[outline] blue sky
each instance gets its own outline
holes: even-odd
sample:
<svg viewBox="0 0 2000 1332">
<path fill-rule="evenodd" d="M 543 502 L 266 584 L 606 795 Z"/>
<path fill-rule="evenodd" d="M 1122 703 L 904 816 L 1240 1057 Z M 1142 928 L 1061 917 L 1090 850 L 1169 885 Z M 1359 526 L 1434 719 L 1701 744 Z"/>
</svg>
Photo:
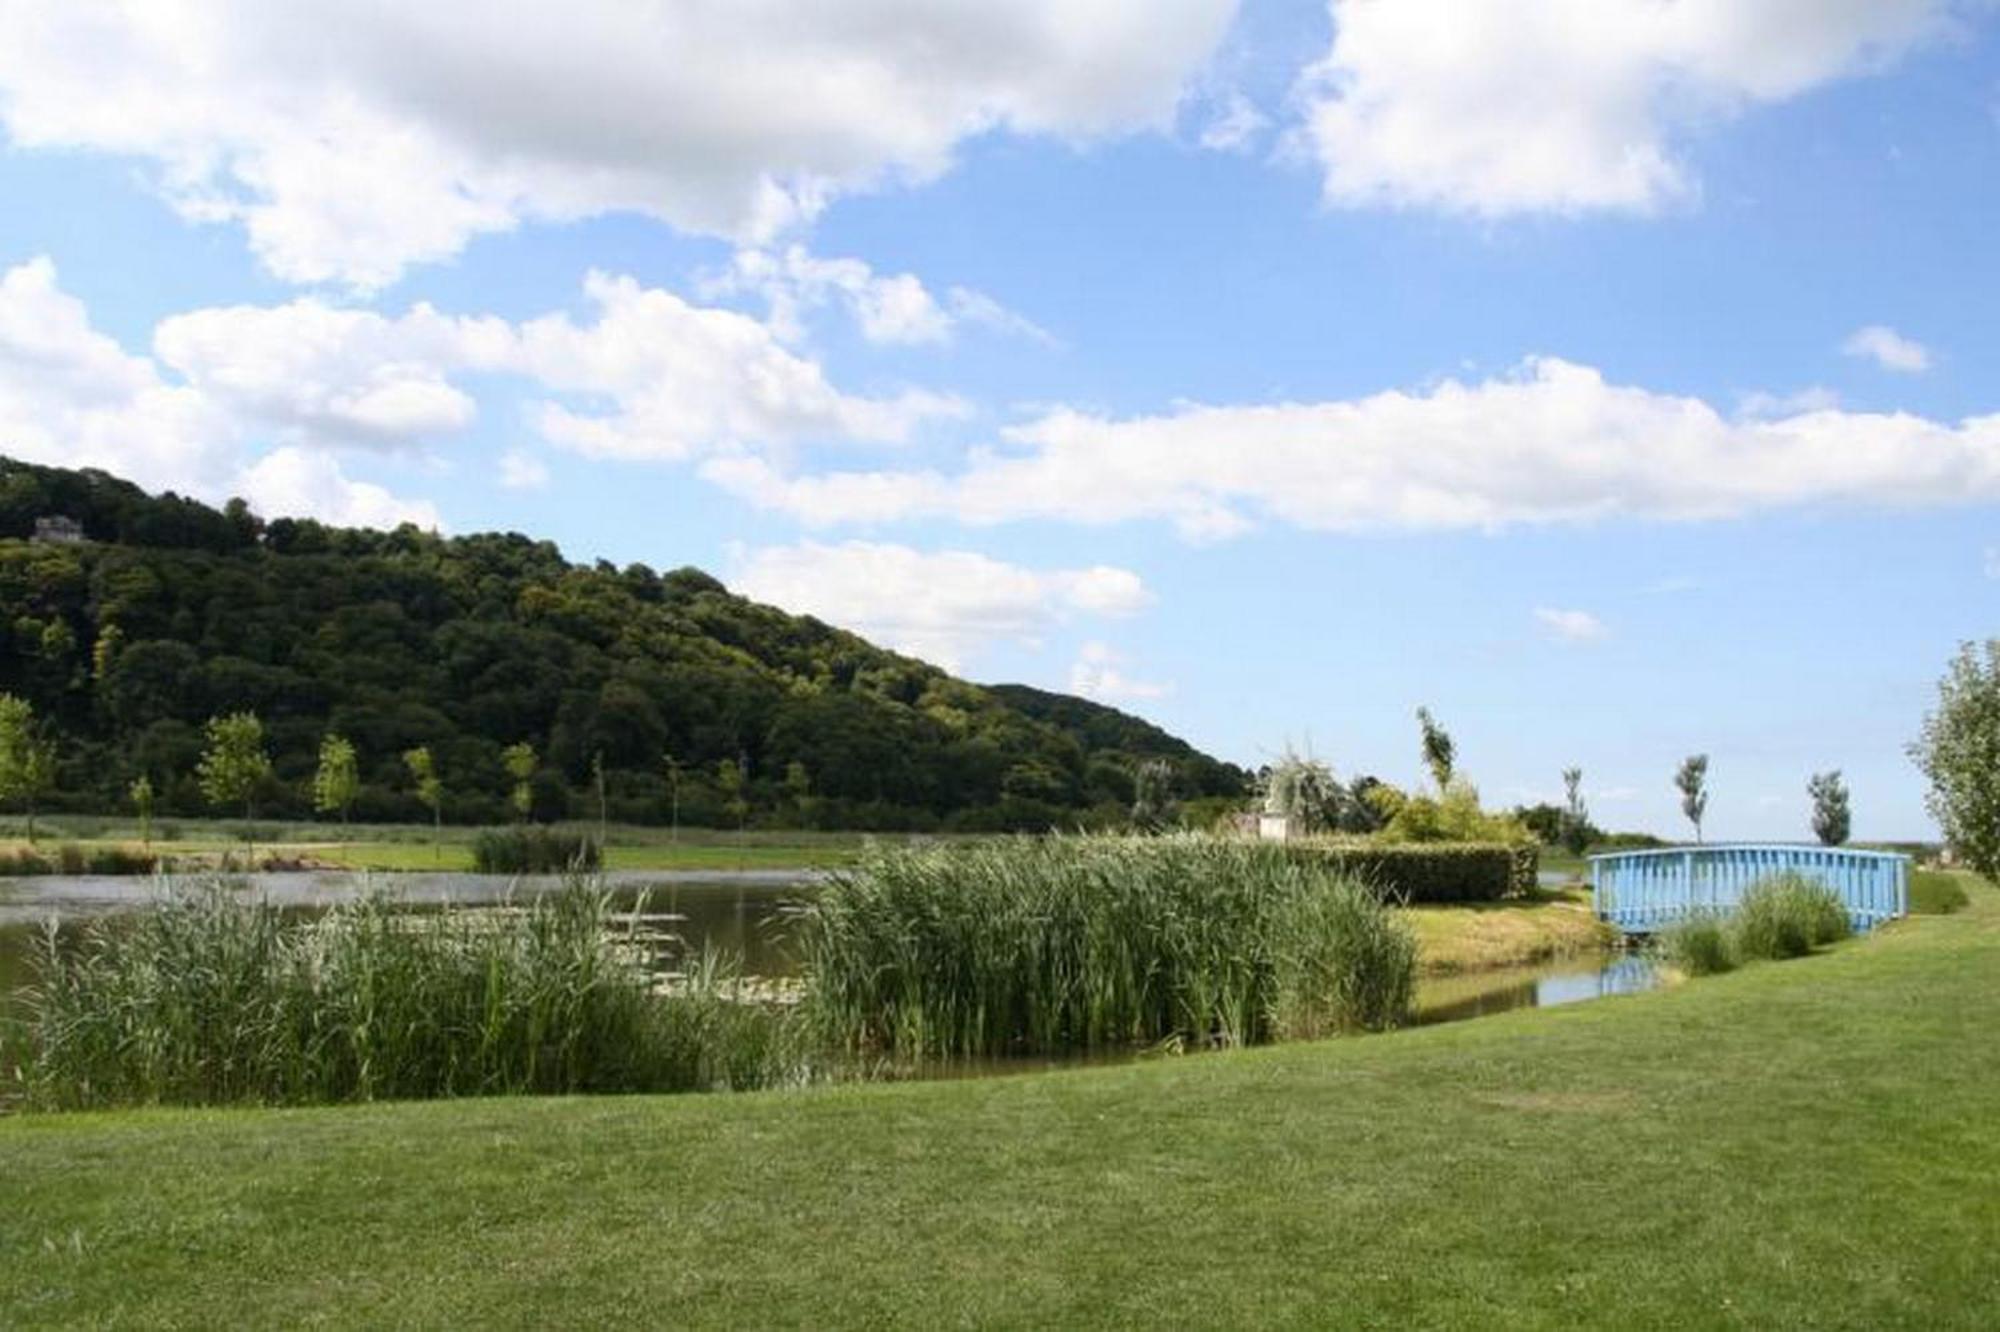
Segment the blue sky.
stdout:
<svg viewBox="0 0 2000 1332">
<path fill-rule="evenodd" d="M 1991 635 L 2000 594 L 2000 320 L 2000 14 L 1949 0 L 1616 0 L 1251 3 L 763 6 L 570 4 L 495 25 L 475 7 L 264 6 L 215 0 L 78 7 L 6 3 L 14 43 L 0 57 L 0 436 L 13 453 L 341 521 L 516 529 L 557 539 L 572 557 L 705 566 L 748 593 L 843 623 L 972 675 L 1089 692 L 1246 764 L 1306 743 L 1340 771 L 1415 780 L 1414 707 L 1434 708 L 1490 804 L 1554 796 L 1561 767 L 1581 763 L 1600 823 L 1673 831 L 1672 768 L 1688 752 L 1712 754 L 1711 837 L 1805 836 L 1807 775 L 1843 768 L 1863 838 L 1929 835 L 1908 742 L 1957 641 Z"/>
</svg>

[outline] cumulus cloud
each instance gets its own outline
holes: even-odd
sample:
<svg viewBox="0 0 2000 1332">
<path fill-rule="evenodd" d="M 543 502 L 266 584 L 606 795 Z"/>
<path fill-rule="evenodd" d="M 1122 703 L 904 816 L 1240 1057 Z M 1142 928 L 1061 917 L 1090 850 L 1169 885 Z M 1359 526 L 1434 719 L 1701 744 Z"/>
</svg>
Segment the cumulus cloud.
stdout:
<svg viewBox="0 0 2000 1332">
<path fill-rule="evenodd" d="M 819 363 L 786 347 L 766 324 L 739 312 L 695 305 L 673 292 L 643 286 L 629 277 L 592 272 L 582 282 L 591 317 L 554 313 L 515 324 L 498 318 L 445 315 L 422 303 L 397 316 L 335 307 L 310 297 L 273 307 L 214 307 L 168 318 L 154 332 L 155 354 L 214 408 L 287 442 L 334 446 L 398 447 L 462 430 L 476 418 L 476 402 L 456 380 L 471 376 L 508 373 L 532 385 L 528 415 L 546 441 L 593 457 L 673 460 L 720 448 L 770 446 L 805 440 L 899 442 L 927 418 L 961 416 L 968 409 L 956 398 L 917 389 L 885 397 L 851 396 L 831 384 Z"/>
<path fill-rule="evenodd" d="M 1114 418 L 1063 408 L 1005 430 L 1000 446 L 977 451 L 957 470 L 916 469 L 789 474 L 762 458 L 717 458 L 704 467 L 708 478 L 759 505 L 816 525 L 939 516 L 979 525 L 1032 518 L 1098 524 L 1147 519 L 1170 521 L 1192 540 L 1228 537 L 1264 521 L 1323 531 L 1455 530 L 1580 523 L 1620 516 L 1665 520 L 1719 519 L 1812 502 L 1897 507 L 2000 500 L 2000 415 L 1973 417 L 1954 424 L 1909 414 L 1815 410 L 1773 419 L 1732 417 L 1695 398 L 1609 383 L 1591 366 L 1537 357 L 1507 375 L 1344 400 L 1247 406 L 1186 405 L 1164 415 Z"/>
<path fill-rule="evenodd" d="M 1135 678 L 1127 674 L 1123 656 L 1101 640 L 1084 643 L 1070 671 L 1069 691 L 1076 695 L 1102 702 L 1137 701 L 1160 698 L 1172 693 L 1172 685 Z"/>
<path fill-rule="evenodd" d="M 463 380 L 504 374 L 526 386 L 525 411 L 544 442 L 591 457 L 670 461 L 827 442 L 899 443 L 924 421 L 966 414 L 956 397 L 914 389 L 882 397 L 854 396 L 833 386 L 818 363 L 784 346 L 766 324 L 742 313 L 700 306 L 627 278 L 593 272 L 583 281 L 589 317 L 557 313 L 520 322 L 443 314 L 421 303 L 398 315 L 335 307 L 310 297 L 275 306 L 212 307 L 169 317 L 154 329 L 151 357 L 132 355 L 92 326 L 86 308 L 59 288 L 53 263 L 39 258 L 8 271 L 0 281 L 0 436 L 18 455 L 67 464 L 104 466 L 151 486 L 172 486 L 212 497 L 240 491 L 272 508 L 341 520 L 438 522 L 435 508 L 345 480 L 335 454 L 359 451 L 411 453 L 468 429 L 479 411 Z M 546 484 L 547 466 L 518 449 L 499 460 L 500 484 L 521 489 Z M 259 467 L 250 458 L 259 448 L 276 448 Z"/>
<path fill-rule="evenodd" d="M 437 510 L 429 503 L 398 498 L 380 486 L 347 478 L 334 457 L 286 445 L 257 459 L 251 455 L 252 422 L 233 403 L 195 383 L 170 383 L 154 359 L 129 354 L 111 338 L 93 328 L 84 304 L 61 289 L 54 265 L 44 257 L 17 266 L 0 277 L 0 445 L 10 455 L 64 467 L 101 467 L 153 488 L 170 488 L 214 501 L 240 494 L 267 516 L 296 515 L 386 528 L 409 520 L 427 528 L 440 526 Z"/>
<path fill-rule="evenodd" d="M 1871 360 L 1883 369 L 1903 373 L 1922 373 L 1931 367 L 1930 351 L 1922 344 L 1884 325 L 1870 325 L 1856 330 L 1842 345 L 1841 351 L 1850 357 Z"/>
<path fill-rule="evenodd" d="M 148 161 L 163 195 L 188 218 L 241 224 L 263 264 L 284 279 L 380 287 L 412 263 L 449 257 L 477 235 L 615 211 L 636 212 L 697 233 L 764 239 L 813 216 L 840 193 L 929 180 L 948 170 L 957 143 L 992 129 L 1082 140 L 1169 125 L 1183 87 L 1228 29 L 1235 1 L 1025 0 L 993 5 L 912 5 L 900 0 L 718 4 L 577 0 L 561 6 L 510 6 L 502 20 L 473 0 L 299 0 L 114 0 L 99 5 L 0 0 L 0 116 L 17 147 L 94 150 Z"/>
<path fill-rule="evenodd" d="M 1151 601 L 1142 580 L 1131 571 L 1105 566 L 1041 572 L 965 550 L 923 551 L 901 545 L 854 541 L 832 545 L 810 542 L 756 549 L 740 556 L 731 583 L 738 593 L 801 614 L 810 614 L 954 671 L 985 647 L 1006 640 L 1033 642 L 1053 625 L 1074 614 L 1108 617 L 1131 615 Z"/>
<path fill-rule="evenodd" d="M 550 479 L 549 468 L 538 458 L 522 449 L 511 449 L 502 455 L 500 462 L 500 482 L 503 487 L 514 490 L 538 490 L 546 487 Z"/>
<path fill-rule="evenodd" d="M 1607 628 L 1599 618 L 1586 611 L 1574 609 L 1538 608 L 1534 612 L 1535 619 L 1552 638 L 1562 642 L 1583 643 L 1601 639 L 1607 635 Z"/>
<path fill-rule="evenodd" d="M 778 250 L 740 249 L 728 269 L 702 282 L 701 293 L 709 297 L 753 293 L 766 301 L 770 328 L 783 340 L 796 343 L 804 337 L 806 316 L 818 309 L 835 304 L 847 311 L 867 341 L 890 344 L 940 344 L 950 341 L 963 323 L 1052 343 L 1049 333 L 981 292 L 955 285 L 940 300 L 912 273 L 881 275 L 862 259 L 817 257 L 795 243 Z"/>
<path fill-rule="evenodd" d="M 1782 102 L 1844 77 L 1881 68 L 1948 28 L 1955 0 L 1495 0 L 1331 0 L 1334 38 L 1327 56 L 1304 75 L 1299 91 L 1306 110 L 1298 139 L 1322 168 L 1325 199 L 1332 204 L 1432 207 L 1490 217 L 1532 212 L 1652 211 L 1693 197 L 1698 185 L 1679 154 L 1677 140 L 1689 130 L 1758 104 Z"/>
</svg>

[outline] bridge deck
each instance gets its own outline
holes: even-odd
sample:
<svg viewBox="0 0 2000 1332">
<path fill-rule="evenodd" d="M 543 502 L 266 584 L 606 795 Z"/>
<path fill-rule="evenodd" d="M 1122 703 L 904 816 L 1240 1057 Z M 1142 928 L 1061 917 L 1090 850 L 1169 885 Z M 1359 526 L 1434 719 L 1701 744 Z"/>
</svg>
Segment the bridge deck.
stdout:
<svg viewBox="0 0 2000 1332">
<path fill-rule="evenodd" d="M 1732 912 L 1749 886 L 1773 874 L 1791 871 L 1822 882 L 1843 898 L 1858 932 L 1907 913 L 1908 858 L 1899 854 L 1804 845 L 1766 844 L 1729 844 L 1614 853 L 1590 857 L 1593 904 L 1598 915 L 1626 933 L 1649 934 L 1694 914 Z"/>
</svg>

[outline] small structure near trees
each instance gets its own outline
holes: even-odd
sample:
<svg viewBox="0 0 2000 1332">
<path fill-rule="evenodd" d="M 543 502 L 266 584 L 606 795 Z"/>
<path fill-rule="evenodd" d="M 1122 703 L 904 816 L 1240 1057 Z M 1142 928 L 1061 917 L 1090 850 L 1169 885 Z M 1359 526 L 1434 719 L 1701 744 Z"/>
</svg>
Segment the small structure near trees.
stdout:
<svg viewBox="0 0 2000 1332">
<path fill-rule="evenodd" d="M 82 524 L 76 519 L 62 515 L 37 517 L 31 541 L 41 544 L 80 544 L 86 539 Z"/>
</svg>

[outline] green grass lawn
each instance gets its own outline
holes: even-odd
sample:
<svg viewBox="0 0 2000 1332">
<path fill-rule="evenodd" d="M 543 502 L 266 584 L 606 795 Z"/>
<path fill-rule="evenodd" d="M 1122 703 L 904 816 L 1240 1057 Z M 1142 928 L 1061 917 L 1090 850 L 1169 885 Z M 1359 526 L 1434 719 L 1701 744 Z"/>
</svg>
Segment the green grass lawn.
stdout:
<svg viewBox="0 0 2000 1332">
<path fill-rule="evenodd" d="M 306 1111 L 134 1112 L 0 1121 L 0 1305 L 6 1324 L 801 1325 L 1240 1325 L 1993 1327 L 2000 1313 L 2000 894 L 1981 885 L 1961 913 L 1913 920 L 1824 954 L 1638 996 L 1395 1034 L 1054 1074 L 738 1096 L 433 1103 Z"/>
<path fill-rule="evenodd" d="M 172 837 L 156 836 L 148 848 L 160 857 L 209 864 L 225 853 L 241 857 L 248 845 L 260 861 L 268 857 L 347 869 L 383 871 L 472 871 L 472 843 L 481 829 L 448 825 L 434 841 L 432 829 L 421 825 L 358 825 L 283 823 L 244 825 L 236 820 L 162 820 Z M 605 867 L 618 870 L 706 870 L 824 868 L 852 862 L 870 835 L 787 830 L 738 832 L 699 828 L 669 829 L 615 824 L 610 825 Z M 46 819 L 38 845 L 46 855 L 65 842 L 87 847 L 115 844 L 136 852 L 144 849 L 137 827 L 118 820 Z M 0 855 L 26 849 L 28 843 L 18 835 L 0 835 Z M 562 825 L 595 838 L 596 824 Z M 904 834 L 880 834 L 884 839 L 899 840 Z"/>
</svg>

